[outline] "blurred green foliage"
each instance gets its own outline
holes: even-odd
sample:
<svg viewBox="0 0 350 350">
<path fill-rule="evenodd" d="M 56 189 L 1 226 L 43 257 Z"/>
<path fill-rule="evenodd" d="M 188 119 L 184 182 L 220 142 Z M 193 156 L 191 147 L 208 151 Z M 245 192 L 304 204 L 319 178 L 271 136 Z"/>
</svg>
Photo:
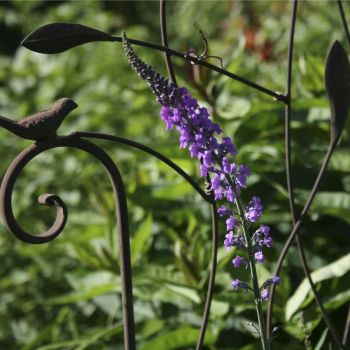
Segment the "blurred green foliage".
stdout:
<svg viewBox="0 0 350 350">
<path fill-rule="evenodd" d="M 60 194 L 69 207 L 69 220 L 63 234 L 52 243 L 41 246 L 30 246 L 16 240 L 1 225 L 0 240 L 0 349 L 15 350 L 95 350 L 123 349 L 119 270 L 113 197 L 108 178 L 99 164 L 81 152 L 63 149 L 46 152 L 28 165 L 16 186 L 14 205 L 20 223 L 33 233 L 42 231 L 52 223 L 53 214 L 48 208 L 38 208 L 36 201 L 39 194 L 47 192 Z M 143 142 L 168 156 L 197 179 L 199 166 L 185 152 L 178 150 L 177 135 L 166 133 L 159 117 L 159 108 L 145 85 L 128 67 L 119 43 L 91 43 L 58 55 L 42 55 L 31 52 L 20 46 L 20 41 L 31 31 L 49 22 L 77 22 L 118 35 L 125 29 L 129 37 L 160 43 L 158 1 L 22 1 L 0 1 L 0 102 L 1 114 L 16 119 L 50 106 L 59 97 L 72 97 L 80 105 L 61 126 L 60 133 L 65 134 L 78 130 L 103 131 Z M 210 258 L 210 215 L 208 207 L 183 180 L 158 161 L 138 151 L 105 142 L 98 142 L 115 160 L 122 172 L 127 190 L 130 220 L 137 342 L 140 350 L 194 349 L 204 304 Z M 271 274 L 281 247 L 291 228 L 284 169 L 284 112 L 281 104 L 237 82 L 174 58 L 179 85 L 184 85 L 209 109 L 228 135 L 233 137 L 239 150 L 238 161 L 248 164 L 253 172 L 245 198 L 254 194 L 262 197 L 266 210 L 263 223 L 271 225 L 275 245 L 267 254 L 267 263 L 258 269 L 262 279 Z M 202 29 L 210 43 L 210 54 L 221 56 L 227 69 L 277 91 L 284 91 L 291 1 L 171 1 L 168 5 L 169 42 L 171 47 L 184 51 L 195 47 L 200 53 L 203 44 L 196 30 Z M 329 106 L 324 92 L 323 77 L 325 56 L 332 42 L 337 38 L 345 45 L 343 31 L 335 2 L 300 2 L 296 34 L 293 85 L 293 169 L 298 209 L 301 209 L 319 168 L 329 140 Z M 339 332 L 343 331 L 350 295 L 349 231 L 350 189 L 350 142 L 347 128 L 302 230 L 309 262 L 325 305 Z M 272 348 L 301 349 L 325 349 L 331 341 L 302 273 L 296 250 L 292 248 L 282 273 L 277 293 L 274 323 L 283 327 Z M 230 286 L 233 277 L 248 278 L 246 271 L 234 272 L 230 262 L 234 252 L 227 253 L 220 245 L 217 281 L 206 341 L 206 350 L 259 349 L 248 321 L 255 321 L 255 311 L 245 294 L 233 292 Z M 28 143 L 0 129 L 1 154 L 0 174 L 4 174 L 11 161 Z M 160 72 L 166 74 L 162 55 L 152 50 L 136 47 L 138 54 Z M 220 221 L 220 241 L 224 236 L 224 223 Z M 350 7 L 345 3 L 346 14 L 350 19 Z"/>
</svg>

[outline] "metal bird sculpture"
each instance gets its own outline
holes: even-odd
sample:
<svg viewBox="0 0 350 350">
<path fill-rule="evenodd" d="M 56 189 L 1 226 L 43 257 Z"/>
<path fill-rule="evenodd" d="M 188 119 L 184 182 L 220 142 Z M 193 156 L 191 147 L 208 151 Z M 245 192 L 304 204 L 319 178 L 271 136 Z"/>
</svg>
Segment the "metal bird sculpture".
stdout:
<svg viewBox="0 0 350 350">
<path fill-rule="evenodd" d="M 18 136 L 25 139 L 37 141 L 56 136 L 56 132 L 62 122 L 69 113 L 78 106 L 72 99 L 66 98 L 61 98 L 54 103 L 52 107 L 47 110 L 30 115 L 18 121 L 13 120 L 5 117 L 0 116 L 0 127 L 3 127 Z"/>
</svg>

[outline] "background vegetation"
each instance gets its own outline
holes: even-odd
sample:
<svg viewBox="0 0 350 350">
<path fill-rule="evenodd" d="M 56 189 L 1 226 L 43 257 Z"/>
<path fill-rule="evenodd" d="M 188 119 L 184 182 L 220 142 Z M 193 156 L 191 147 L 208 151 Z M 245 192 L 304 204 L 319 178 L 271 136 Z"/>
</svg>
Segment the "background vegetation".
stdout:
<svg viewBox="0 0 350 350">
<path fill-rule="evenodd" d="M 0 348 L 11 350 L 95 350 L 123 349 L 118 254 L 115 236 L 114 204 L 109 180 L 100 165 L 80 152 L 69 150 L 54 150 L 41 155 L 29 165 L 17 185 L 14 203 L 17 216 L 24 227 L 34 233 L 42 230 L 51 223 L 53 212 L 37 206 L 36 201 L 39 194 L 47 192 L 60 194 L 69 207 L 69 221 L 63 234 L 52 243 L 41 246 L 26 245 L 12 237 L 2 224 L 0 228 Z M 103 43 L 89 44 L 59 55 L 42 55 L 31 52 L 20 46 L 20 41 L 31 31 L 49 22 L 78 22 L 118 35 L 125 29 L 129 37 L 160 43 L 158 1 L 18 1 L 0 1 L 0 114 L 17 119 L 47 107 L 60 97 L 73 97 L 79 105 L 60 129 L 62 135 L 77 130 L 104 131 L 136 140 L 151 146 L 168 156 L 198 179 L 197 164 L 178 148 L 176 134 L 165 133 L 158 106 L 144 84 L 128 67 L 119 44 Z M 193 349 L 197 337 L 205 295 L 210 257 L 210 225 L 209 208 L 186 183 L 161 163 L 137 151 L 101 142 L 121 169 L 127 189 L 130 215 L 137 343 L 140 350 Z M 262 278 L 271 274 L 281 247 L 291 228 L 285 182 L 283 106 L 262 94 L 219 75 L 174 59 L 179 85 L 186 85 L 202 104 L 208 107 L 229 136 L 233 137 L 239 151 L 239 160 L 249 165 L 253 173 L 245 196 L 257 195 L 262 197 L 266 210 L 263 223 L 271 225 L 275 246 L 268 252 L 267 263 L 259 270 Z M 278 91 L 284 91 L 291 1 L 170 1 L 169 6 L 169 39 L 171 47 L 184 51 L 195 47 L 200 53 L 203 44 L 196 30 L 201 28 L 210 42 L 210 53 L 223 57 L 224 68 Z M 328 145 L 330 112 L 323 85 L 324 63 L 328 48 L 336 38 L 346 45 L 336 3 L 324 1 L 302 1 L 300 5 L 296 34 L 293 92 L 293 166 L 298 208 L 302 207 Z M 344 327 L 350 296 L 349 212 L 350 206 L 350 138 L 346 131 L 302 231 L 310 265 L 317 275 L 318 287 L 326 307 L 340 332 Z M 305 283 L 295 248 L 292 248 L 284 267 L 277 295 L 274 323 L 283 327 L 273 349 L 328 349 L 327 331 Z M 230 261 L 234 252 L 228 254 L 221 245 L 216 288 L 206 342 L 206 350 L 255 349 L 258 343 L 246 321 L 255 320 L 254 309 L 244 294 L 234 292 L 231 287 L 233 271 Z M 4 174 L 11 161 L 28 143 L 0 129 L 0 174 Z M 165 75 L 165 66 L 161 54 L 137 47 L 138 55 Z M 224 223 L 220 222 L 221 242 L 225 233 Z M 346 2 L 345 11 L 350 19 L 350 8 Z"/>
</svg>

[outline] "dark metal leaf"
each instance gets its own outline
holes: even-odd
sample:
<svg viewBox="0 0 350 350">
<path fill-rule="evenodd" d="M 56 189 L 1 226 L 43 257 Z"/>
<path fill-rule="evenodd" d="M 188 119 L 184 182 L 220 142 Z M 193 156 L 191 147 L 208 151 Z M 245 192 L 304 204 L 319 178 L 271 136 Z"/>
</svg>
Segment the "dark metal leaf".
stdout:
<svg viewBox="0 0 350 350">
<path fill-rule="evenodd" d="M 325 74 L 325 86 L 331 108 L 331 141 L 334 142 L 338 140 L 344 127 L 349 110 L 350 104 L 350 65 L 345 51 L 341 44 L 337 41 L 335 41 L 330 50 L 326 61 Z"/>
<path fill-rule="evenodd" d="M 25 37 L 21 44 L 32 51 L 48 54 L 52 54 L 62 52 L 74 47 L 90 42 L 99 41 L 114 41 L 113 36 L 106 33 L 83 25 L 70 23 L 53 23 L 51 24 L 45 25 L 35 30 Z"/>
</svg>

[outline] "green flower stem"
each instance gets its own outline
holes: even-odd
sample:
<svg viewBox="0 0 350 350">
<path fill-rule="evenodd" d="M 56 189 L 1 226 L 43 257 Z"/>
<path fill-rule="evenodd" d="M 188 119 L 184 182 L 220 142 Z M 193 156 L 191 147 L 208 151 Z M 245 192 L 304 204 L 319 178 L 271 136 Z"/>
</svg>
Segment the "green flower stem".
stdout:
<svg viewBox="0 0 350 350">
<path fill-rule="evenodd" d="M 249 265 L 253 287 L 257 315 L 259 327 L 260 336 L 263 350 L 270 350 L 270 345 L 267 336 L 264 319 L 262 307 L 262 302 L 261 298 L 260 291 L 256 269 L 255 262 L 251 240 L 249 235 L 249 231 L 246 220 L 244 218 L 244 212 L 242 204 L 239 198 L 236 196 L 235 204 L 243 223 L 242 228 L 245 239 L 247 246 L 248 255 L 249 261 Z"/>
</svg>

